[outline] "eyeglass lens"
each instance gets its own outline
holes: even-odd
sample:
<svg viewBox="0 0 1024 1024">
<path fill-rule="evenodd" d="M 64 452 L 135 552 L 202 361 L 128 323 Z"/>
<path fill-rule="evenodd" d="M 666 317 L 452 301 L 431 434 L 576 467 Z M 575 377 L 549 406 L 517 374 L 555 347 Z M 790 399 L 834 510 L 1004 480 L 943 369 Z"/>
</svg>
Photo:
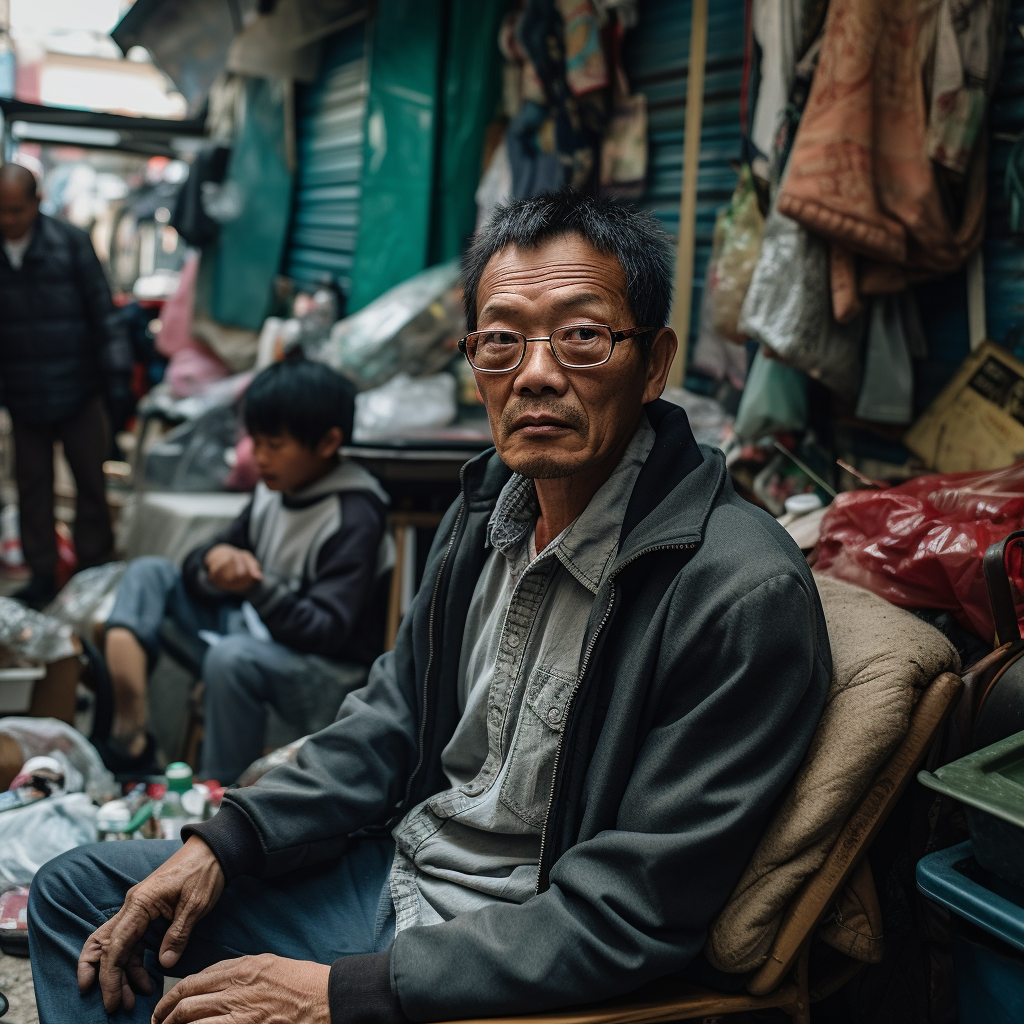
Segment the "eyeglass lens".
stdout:
<svg viewBox="0 0 1024 1024">
<path fill-rule="evenodd" d="M 551 343 L 558 359 L 565 366 L 579 368 L 603 363 L 609 358 L 612 348 L 611 329 L 601 325 L 575 325 L 558 329 L 551 336 Z M 522 334 L 504 331 L 487 331 L 470 334 L 466 339 L 466 351 L 471 363 L 480 370 L 501 370 L 514 368 L 522 360 L 527 342 Z"/>
</svg>

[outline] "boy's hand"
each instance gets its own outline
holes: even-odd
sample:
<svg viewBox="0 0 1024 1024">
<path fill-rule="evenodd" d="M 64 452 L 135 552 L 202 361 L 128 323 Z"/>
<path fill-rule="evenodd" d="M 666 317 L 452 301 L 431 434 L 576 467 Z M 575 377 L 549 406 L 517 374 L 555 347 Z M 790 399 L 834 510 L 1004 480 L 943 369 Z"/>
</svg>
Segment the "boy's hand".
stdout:
<svg viewBox="0 0 1024 1024">
<path fill-rule="evenodd" d="M 194 835 L 163 865 L 128 891 L 122 909 L 97 929 L 86 941 L 78 962 L 78 984 L 81 992 L 88 992 L 98 980 L 107 1014 L 113 1014 L 120 1006 L 130 1013 L 134 1006 L 136 993 L 152 993 L 152 984 L 143 964 L 142 939 L 150 923 L 161 917 L 171 921 L 161 943 L 158 962 L 166 969 L 172 968 L 181 956 L 195 923 L 209 912 L 220 897 L 225 885 L 224 874 L 211 849 Z"/>
<path fill-rule="evenodd" d="M 233 593 L 243 593 L 262 580 L 263 576 L 259 562 L 251 552 L 225 544 L 218 544 L 209 550 L 205 557 L 205 563 L 211 584 L 219 589 Z"/>
</svg>

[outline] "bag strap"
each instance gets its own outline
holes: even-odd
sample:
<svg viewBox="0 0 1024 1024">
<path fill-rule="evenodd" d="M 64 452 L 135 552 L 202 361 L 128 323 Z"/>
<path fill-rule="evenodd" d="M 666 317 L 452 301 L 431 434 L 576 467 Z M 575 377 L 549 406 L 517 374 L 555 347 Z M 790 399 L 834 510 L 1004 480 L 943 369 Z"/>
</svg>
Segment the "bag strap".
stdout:
<svg viewBox="0 0 1024 1024">
<path fill-rule="evenodd" d="M 986 550 L 983 560 L 983 570 L 992 611 L 996 635 L 995 646 L 999 646 L 1022 639 L 1009 577 L 1006 568 L 1006 554 L 1009 546 L 1024 539 L 1024 530 L 1018 530 L 1010 533 L 1002 540 L 992 545 Z"/>
</svg>

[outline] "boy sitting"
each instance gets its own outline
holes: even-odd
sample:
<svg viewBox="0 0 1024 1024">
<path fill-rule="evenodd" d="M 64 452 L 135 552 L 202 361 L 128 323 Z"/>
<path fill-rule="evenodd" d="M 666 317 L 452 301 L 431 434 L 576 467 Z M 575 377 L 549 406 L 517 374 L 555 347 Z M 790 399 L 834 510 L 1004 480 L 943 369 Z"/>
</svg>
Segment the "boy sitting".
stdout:
<svg viewBox="0 0 1024 1024">
<path fill-rule="evenodd" d="M 105 652 L 114 692 L 114 718 L 107 752 L 113 770 L 140 770 L 153 761 L 154 739 L 146 731 L 146 678 L 162 647 L 198 672 L 205 683 L 205 735 L 200 776 L 229 784 L 262 752 L 268 702 L 290 724 L 308 734 L 332 722 L 344 696 L 364 683 L 370 665 L 382 649 L 383 628 L 382 596 L 387 554 L 384 511 L 389 498 L 374 477 L 361 467 L 339 459 L 339 447 L 352 433 L 355 391 L 350 383 L 324 365 L 300 359 L 273 364 L 255 378 L 245 394 L 244 415 L 261 478 L 251 502 L 223 533 L 187 556 L 180 572 L 166 559 L 145 556 L 132 562 L 125 573 L 106 631 Z"/>
</svg>

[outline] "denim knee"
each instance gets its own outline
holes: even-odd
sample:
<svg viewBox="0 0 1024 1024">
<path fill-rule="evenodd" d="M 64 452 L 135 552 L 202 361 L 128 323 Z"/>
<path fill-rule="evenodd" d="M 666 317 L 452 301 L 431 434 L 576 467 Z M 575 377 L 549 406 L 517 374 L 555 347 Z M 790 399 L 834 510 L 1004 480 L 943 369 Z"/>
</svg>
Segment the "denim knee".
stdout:
<svg viewBox="0 0 1024 1024">
<path fill-rule="evenodd" d="M 247 677 L 251 677 L 261 664 L 261 647 L 265 653 L 266 645 L 250 636 L 241 634 L 226 636 L 218 643 L 210 647 L 205 654 L 202 663 L 202 678 L 207 687 L 214 687 L 231 684 Z"/>
<path fill-rule="evenodd" d="M 71 850 L 43 864 L 36 873 L 31 884 L 28 905 L 28 921 L 30 926 L 50 910 L 55 908 L 60 914 L 74 913 L 81 908 L 82 900 L 89 900 L 85 893 L 89 891 L 91 857 L 86 847 Z"/>
<path fill-rule="evenodd" d="M 154 576 L 167 587 L 171 587 L 177 578 L 179 571 L 173 562 L 161 556 L 141 556 L 129 562 L 122 579 L 121 587 L 128 581 L 141 583 L 150 581 Z"/>
</svg>

